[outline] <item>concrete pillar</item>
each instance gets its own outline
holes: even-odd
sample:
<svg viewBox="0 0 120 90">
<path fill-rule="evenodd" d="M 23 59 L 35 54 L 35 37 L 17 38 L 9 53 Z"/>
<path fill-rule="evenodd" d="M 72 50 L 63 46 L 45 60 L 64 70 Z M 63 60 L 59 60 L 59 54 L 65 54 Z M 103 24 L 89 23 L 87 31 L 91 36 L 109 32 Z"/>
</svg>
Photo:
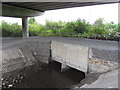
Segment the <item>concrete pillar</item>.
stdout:
<svg viewBox="0 0 120 90">
<path fill-rule="evenodd" d="M 63 72 L 67 70 L 68 70 L 69 67 L 65 64 L 61 63 L 61 72 Z"/>
<path fill-rule="evenodd" d="M 22 37 L 25 38 L 29 38 L 29 34 L 28 25 L 28 17 L 22 17 L 22 31 L 23 29 L 22 33 Z"/>
</svg>

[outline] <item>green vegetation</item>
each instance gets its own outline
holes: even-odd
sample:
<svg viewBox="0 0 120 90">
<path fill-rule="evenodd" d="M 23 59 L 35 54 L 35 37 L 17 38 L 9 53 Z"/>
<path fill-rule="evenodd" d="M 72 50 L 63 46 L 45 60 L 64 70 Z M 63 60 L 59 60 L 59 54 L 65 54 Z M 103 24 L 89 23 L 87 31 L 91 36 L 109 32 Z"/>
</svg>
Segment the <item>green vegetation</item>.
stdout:
<svg viewBox="0 0 120 90">
<path fill-rule="evenodd" d="M 5 37 L 9 37 L 7 36 L 12 37 L 18 37 L 22 36 L 22 26 L 21 26 L 17 24 L 18 23 L 10 24 L 4 21 L 2 21 L 2 25 L 1 23 L 0 28 L 3 28 L 1 29 L 0 30 L 2 30 L 2 36 Z"/>
<path fill-rule="evenodd" d="M 94 23 L 95 24 L 91 24 L 84 20 L 79 19 L 75 21 L 69 22 L 64 22 L 60 21 L 58 22 L 54 22 L 46 21 L 46 24 L 44 25 L 42 25 L 36 22 L 37 21 L 33 18 L 30 18 L 29 21 L 29 28 L 30 36 L 54 36 L 71 37 L 88 38 L 107 39 L 105 38 L 109 39 L 113 39 L 115 40 L 119 38 L 118 34 L 120 31 L 120 24 L 116 24 L 113 22 L 108 23 L 104 23 L 104 19 L 102 18 L 97 19 Z M 17 24 L 18 23 L 10 24 L 4 21 L 2 21 L 0 27 L 2 31 L 2 36 L 5 37 L 21 37 L 22 35 L 22 26 Z"/>
</svg>

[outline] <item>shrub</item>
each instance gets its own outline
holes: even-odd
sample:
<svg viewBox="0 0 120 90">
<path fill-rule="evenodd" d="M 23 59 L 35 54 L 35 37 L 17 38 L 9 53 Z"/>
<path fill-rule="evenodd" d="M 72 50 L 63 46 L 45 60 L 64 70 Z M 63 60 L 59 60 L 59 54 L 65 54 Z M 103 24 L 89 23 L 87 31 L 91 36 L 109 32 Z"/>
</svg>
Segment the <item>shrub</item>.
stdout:
<svg viewBox="0 0 120 90">
<path fill-rule="evenodd" d="M 92 25 L 87 22 L 84 20 L 79 19 L 75 21 L 69 22 L 64 22 L 58 21 L 60 22 L 54 22 L 46 21 L 46 24 L 44 25 L 42 25 L 36 22 L 34 18 L 30 18 L 29 21 L 29 32 L 30 36 L 57 36 L 68 37 L 72 37 L 89 38 L 96 38 L 100 39 L 100 38 L 104 39 L 105 38 L 113 39 L 117 39 L 120 37 L 116 35 L 120 32 L 120 24 L 109 23 L 105 24 L 103 23 L 103 19 L 101 18 L 95 21 L 96 22 Z M 2 32 L 2 36 L 5 37 L 18 37 L 22 36 L 22 26 L 17 24 L 18 23 L 10 24 L 4 21 L 2 21 L 0 27 L 1 28 L 0 32 Z"/>
<path fill-rule="evenodd" d="M 99 27 L 94 26 L 92 27 L 91 27 L 90 31 L 89 29 L 89 34 L 109 34 L 106 29 Z"/>
<path fill-rule="evenodd" d="M 74 22 L 74 25 L 75 29 L 73 29 L 77 32 L 75 33 L 88 33 L 88 32 L 90 28 L 90 24 L 88 23 L 84 20 L 82 20 L 78 19 L 78 20 Z"/>
<path fill-rule="evenodd" d="M 10 24 L 6 23 L 8 22 L 2 21 L 2 36 L 5 37 L 18 37 L 22 36 L 22 27 L 16 23 L 12 24 Z"/>
<path fill-rule="evenodd" d="M 44 31 L 45 31 L 45 27 L 37 23 L 32 23 L 34 24 L 29 24 L 29 32 L 30 36 L 38 36 L 39 34 L 40 33 Z"/>
</svg>

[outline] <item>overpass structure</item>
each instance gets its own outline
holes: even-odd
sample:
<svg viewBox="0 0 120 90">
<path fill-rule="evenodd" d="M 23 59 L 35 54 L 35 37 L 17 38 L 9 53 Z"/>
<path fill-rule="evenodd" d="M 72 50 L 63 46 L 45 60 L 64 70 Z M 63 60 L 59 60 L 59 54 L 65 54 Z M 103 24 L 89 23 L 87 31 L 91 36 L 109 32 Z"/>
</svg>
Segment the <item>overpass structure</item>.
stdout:
<svg viewBox="0 0 120 90">
<path fill-rule="evenodd" d="M 57 0 L 21 0 L 17 2 L 15 1 L 17 0 L 1 0 L 2 4 L 2 16 L 11 17 L 15 17 L 22 18 L 22 24 L 23 32 L 22 30 L 23 34 L 23 38 L 29 38 L 28 20 L 28 17 L 40 16 L 40 15 L 44 14 L 45 11 L 49 10 L 53 10 L 66 8 L 79 7 L 85 6 L 96 5 L 102 4 L 117 3 L 120 1 L 118 0 L 59 0 L 61 1 Z"/>
<path fill-rule="evenodd" d="M 101 73 L 106 72 L 112 68 L 114 67 L 107 68 L 109 67 L 102 67 L 105 65 L 97 65 L 89 63 L 89 57 L 92 58 L 97 58 L 96 62 L 97 61 L 101 61 L 98 59 L 108 60 L 112 61 L 113 59 L 117 61 L 118 61 L 118 42 L 111 42 L 99 41 L 80 39 L 79 40 L 74 38 L 53 38 L 48 37 L 46 38 L 40 37 L 37 39 L 35 38 L 29 38 L 28 24 L 28 17 L 40 16 L 40 15 L 44 14 L 45 11 L 50 10 L 61 9 L 65 8 L 78 7 L 86 6 L 103 4 L 118 3 L 118 0 L 74 0 L 74 2 L 71 0 L 61 0 L 61 2 L 57 2 L 57 0 L 40 0 L 44 2 L 37 2 L 37 0 L 29 0 L 30 2 L 23 0 L 19 2 L 14 2 L 17 0 L 2 0 L 2 14 L 1 16 L 22 18 L 23 38 L 28 38 L 30 39 L 22 39 L 18 40 L 10 39 L 3 39 L 3 43 L 0 45 L 4 47 L 2 47 L 0 52 L 2 52 L 1 59 L 3 60 L 0 60 L 4 63 L 1 70 L 2 70 L 2 76 L 8 77 L 6 76 L 12 75 L 12 74 L 6 74 L 15 71 L 15 75 L 19 75 L 20 74 L 22 70 L 24 74 L 24 68 L 28 69 L 26 71 L 38 70 L 39 68 L 39 61 L 43 62 L 48 64 L 51 58 L 55 61 L 60 62 L 61 64 L 61 70 L 65 69 L 68 66 L 74 68 L 83 72 L 86 73 L 90 70 Z M 32 66 L 30 65 L 34 66 L 32 68 L 28 68 Z M 14 75 L 12 76 L 15 77 Z"/>
</svg>

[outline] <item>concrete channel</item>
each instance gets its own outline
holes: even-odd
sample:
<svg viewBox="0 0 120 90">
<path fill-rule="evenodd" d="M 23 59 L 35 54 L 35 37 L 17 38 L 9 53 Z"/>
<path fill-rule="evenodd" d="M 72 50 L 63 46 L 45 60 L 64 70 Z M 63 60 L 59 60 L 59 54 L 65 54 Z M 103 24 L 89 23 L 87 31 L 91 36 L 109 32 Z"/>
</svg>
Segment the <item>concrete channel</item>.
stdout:
<svg viewBox="0 0 120 90">
<path fill-rule="evenodd" d="M 73 88 L 78 87 L 74 85 L 78 85 L 80 87 L 84 86 L 84 84 L 88 83 L 91 77 L 91 83 L 95 81 L 102 75 L 105 73 L 109 72 L 118 68 L 118 62 L 117 64 L 118 58 L 118 42 L 110 41 L 103 41 L 93 40 L 83 39 L 71 38 L 51 37 L 32 37 L 28 39 L 14 38 L 3 38 L 2 41 L 2 72 L 2 77 L 1 79 L 3 88 Z M 69 69 L 63 72 L 61 72 L 61 66 L 63 70 L 64 66 L 66 68 L 67 65 Z M 114 86 L 117 87 L 116 83 L 118 82 L 114 83 Z M 117 76 L 114 78 L 118 78 Z M 53 82 L 55 83 L 50 83 Z M 82 84 L 79 83 L 81 82 Z"/>
</svg>

